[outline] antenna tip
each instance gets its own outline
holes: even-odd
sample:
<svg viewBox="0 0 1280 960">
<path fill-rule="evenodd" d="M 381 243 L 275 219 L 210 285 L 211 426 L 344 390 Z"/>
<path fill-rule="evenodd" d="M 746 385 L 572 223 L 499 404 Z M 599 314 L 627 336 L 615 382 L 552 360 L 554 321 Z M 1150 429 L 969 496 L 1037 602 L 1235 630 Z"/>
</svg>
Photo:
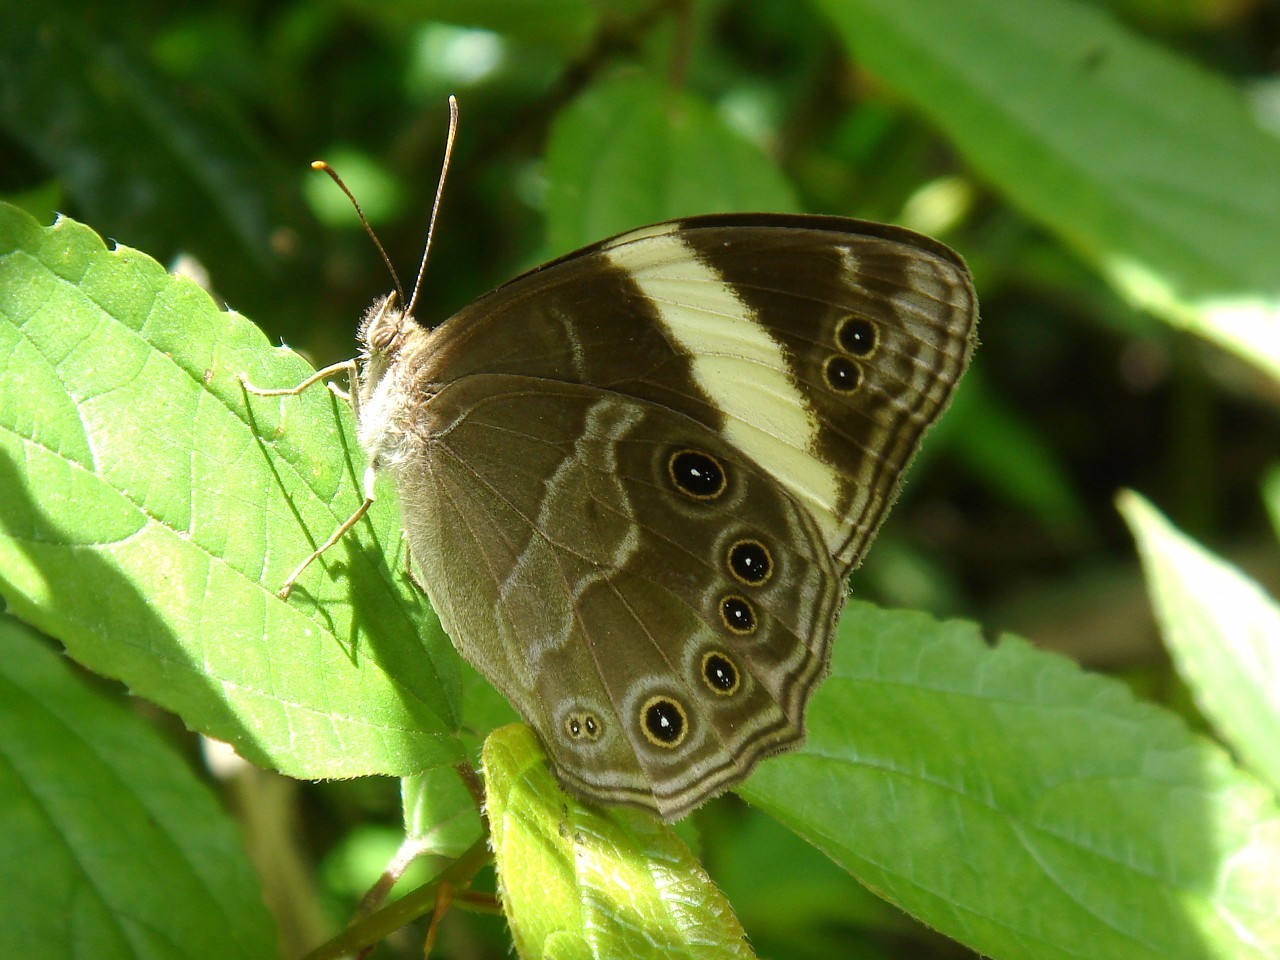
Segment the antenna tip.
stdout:
<svg viewBox="0 0 1280 960">
<path fill-rule="evenodd" d="M 310 165 L 313 170 L 321 171 L 325 171 L 329 169 L 329 165 L 325 161 L 319 160 L 314 160 Z"/>
</svg>

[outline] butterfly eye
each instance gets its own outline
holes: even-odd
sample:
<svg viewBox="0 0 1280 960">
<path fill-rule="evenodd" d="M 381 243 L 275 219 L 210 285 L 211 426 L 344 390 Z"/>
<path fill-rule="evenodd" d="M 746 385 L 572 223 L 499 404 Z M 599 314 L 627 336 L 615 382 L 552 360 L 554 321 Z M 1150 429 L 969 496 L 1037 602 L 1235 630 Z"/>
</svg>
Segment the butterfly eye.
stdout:
<svg viewBox="0 0 1280 960">
<path fill-rule="evenodd" d="M 388 321 L 381 323 L 376 323 L 369 328 L 363 337 L 369 357 L 389 357 L 398 352 L 403 343 L 403 329 L 398 325 Z"/>
<path fill-rule="evenodd" d="M 403 326 L 403 314 L 393 306 L 394 297 L 388 297 L 374 305 L 366 315 L 362 325 L 360 337 L 372 354 L 386 354 L 392 351 L 400 337 Z"/>
<path fill-rule="evenodd" d="M 656 746 L 667 748 L 674 748 L 682 742 L 687 732 L 688 725 L 687 716 L 682 706 L 673 698 L 662 696 L 654 696 L 647 701 L 641 711 L 641 725 L 647 739 Z"/>
<path fill-rule="evenodd" d="M 721 696 L 729 696 L 736 692 L 740 684 L 740 675 L 735 665 L 728 655 L 718 651 L 712 651 L 705 654 L 702 659 L 702 672 L 704 681 L 712 691 Z"/>
<path fill-rule="evenodd" d="M 838 329 L 836 337 L 839 347 L 847 353 L 860 357 L 869 357 L 875 350 L 877 345 L 876 328 L 872 322 L 860 317 L 852 317 L 845 320 Z"/>
<path fill-rule="evenodd" d="M 851 393 L 859 387 L 862 379 L 861 371 L 857 364 L 843 356 L 836 356 L 828 360 L 825 370 L 825 375 L 828 383 L 835 391 L 843 393 Z"/>
<path fill-rule="evenodd" d="M 766 582 L 772 574 L 772 558 L 764 544 L 755 540 L 741 540 L 734 543 L 728 551 L 727 560 L 730 571 L 737 580 L 749 586 L 758 586 Z"/>
<path fill-rule="evenodd" d="M 725 470 L 717 459 L 703 452 L 686 449 L 672 454 L 668 461 L 668 471 L 671 481 L 680 492 L 694 499 L 707 500 L 719 497 L 724 491 L 727 483 Z"/>
<path fill-rule="evenodd" d="M 743 636 L 752 634 L 756 629 L 757 624 L 754 610 L 749 601 L 739 595 L 728 595 L 722 599 L 720 606 L 720 613 L 722 621 L 727 629 L 736 634 Z"/>
</svg>

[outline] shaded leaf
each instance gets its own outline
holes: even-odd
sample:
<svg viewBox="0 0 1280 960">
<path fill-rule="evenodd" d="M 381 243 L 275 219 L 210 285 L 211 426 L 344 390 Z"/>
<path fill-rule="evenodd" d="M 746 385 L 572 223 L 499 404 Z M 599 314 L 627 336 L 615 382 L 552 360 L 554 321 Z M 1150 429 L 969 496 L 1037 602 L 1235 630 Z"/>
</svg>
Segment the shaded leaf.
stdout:
<svg viewBox="0 0 1280 960">
<path fill-rule="evenodd" d="M 483 835 L 483 826 L 473 797 L 454 770 L 446 766 L 440 766 L 406 778 L 401 783 L 405 835 L 417 851 L 457 858 Z"/>
<path fill-rule="evenodd" d="M 1003 494 L 1007 500 L 1036 515 L 1042 523 L 1062 537 L 1078 536 L 1088 526 L 1088 515 L 1057 452 L 1019 411 L 1007 403 L 990 388 L 980 362 L 970 367 L 956 392 L 955 399 L 938 432 L 949 441 L 949 449 L 989 486 Z"/>
<path fill-rule="evenodd" d="M 873 953 L 858 954 L 859 960 L 913 956 L 903 945 L 923 933 L 911 918 L 864 887 L 830 859 L 763 812 L 739 804 L 725 805 L 730 808 L 682 821 L 677 826 L 697 820 L 711 853 L 701 857 L 747 927 L 752 945 L 762 957 L 825 960 L 849 955 L 850 928 L 869 933 L 857 939 L 895 945 Z"/>
<path fill-rule="evenodd" d="M 623 74 L 592 86 L 557 116 L 547 147 L 547 231 L 550 248 L 557 254 L 644 224 L 684 216 L 716 212 L 793 211 L 798 206 L 792 190 L 767 156 L 719 118 L 706 102 L 640 74 Z"/>
<path fill-rule="evenodd" d="M 1280 466 L 1271 468 L 1264 479 L 1263 486 L 1263 498 L 1273 527 L 1278 538 L 1280 538 Z"/>
<path fill-rule="evenodd" d="M 268 278 L 275 286 L 301 282 L 308 248 L 296 240 L 311 223 L 293 188 L 297 175 L 284 168 L 229 106 L 177 86 L 151 70 L 136 48 L 97 30 L 72 8 L 8 5 L 0 35 L 0 127 L 56 173 L 79 214 L 111 238 L 148 248 L 167 263 L 180 251 L 195 255 L 215 278 L 220 293 L 240 305 L 256 303 Z"/>
<path fill-rule="evenodd" d="M 262 903 L 256 875 L 245 857 L 239 832 L 208 787 L 195 778 L 180 756 L 135 715 L 90 688 L 28 629 L 0 615 L 0 882 L 0 955 L 30 960 L 92 957 L 96 960 L 239 960 L 279 956 L 273 924 Z"/>
<path fill-rule="evenodd" d="M 343 5 L 397 28 L 413 27 L 432 20 L 495 31 L 532 44 L 546 45 L 566 53 L 572 52 L 585 42 L 597 25 L 603 0 L 540 0 L 536 5 L 524 0 L 469 0 L 465 5 L 448 0 L 396 0 L 392 2 L 365 0 L 343 0 Z"/>
</svg>

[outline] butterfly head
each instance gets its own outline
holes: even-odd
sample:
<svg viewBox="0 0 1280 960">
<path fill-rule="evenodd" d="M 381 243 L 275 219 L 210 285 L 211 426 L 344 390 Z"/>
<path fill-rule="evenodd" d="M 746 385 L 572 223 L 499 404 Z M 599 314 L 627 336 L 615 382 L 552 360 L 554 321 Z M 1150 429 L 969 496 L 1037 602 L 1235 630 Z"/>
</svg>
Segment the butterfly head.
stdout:
<svg viewBox="0 0 1280 960">
<path fill-rule="evenodd" d="M 396 294 L 392 293 L 375 301 L 367 311 L 361 322 L 358 336 L 362 348 L 361 359 L 361 382 L 366 391 L 372 391 L 392 367 L 413 351 L 428 335 L 409 313 L 400 308 Z"/>
</svg>

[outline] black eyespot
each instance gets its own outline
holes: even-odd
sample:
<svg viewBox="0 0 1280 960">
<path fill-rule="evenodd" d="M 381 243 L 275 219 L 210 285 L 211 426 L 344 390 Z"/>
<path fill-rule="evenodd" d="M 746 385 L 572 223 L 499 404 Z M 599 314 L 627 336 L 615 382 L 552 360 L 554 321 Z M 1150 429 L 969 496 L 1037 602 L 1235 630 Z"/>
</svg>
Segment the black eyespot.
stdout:
<svg viewBox="0 0 1280 960">
<path fill-rule="evenodd" d="M 828 383 L 834 390 L 844 393 L 852 392 L 857 389 L 861 382 L 862 377 L 860 368 L 856 363 L 843 356 L 836 356 L 828 360 L 825 369 L 825 375 Z"/>
<path fill-rule="evenodd" d="M 724 696 L 731 695 L 737 691 L 740 681 L 739 672 L 731 659 L 724 653 L 714 651 L 704 654 L 702 661 L 702 669 L 704 681 L 716 694 Z"/>
<path fill-rule="evenodd" d="M 722 599 L 720 607 L 721 618 L 725 626 L 732 632 L 739 635 L 747 635 L 754 632 L 757 625 L 755 612 L 749 601 L 738 595 L 728 595 Z"/>
<path fill-rule="evenodd" d="M 668 462 L 668 470 L 671 481 L 679 491 L 694 499 L 701 500 L 715 499 L 724 492 L 726 485 L 726 475 L 723 467 L 718 460 L 708 454 L 693 450 L 686 449 L 678 451 L 671 456 Z"/>
<path fill-rule="evenodd" d="M 876 349 L 876 327 L 871 321 L 858 317 L 854 317 L 846 320 L 839 328 L 837 334 L 837 340 L 841 349 L 855 356 L 862 357 L 868 356 Z"/>
<path fill-rule="evenodd" d="M 565 720 L 565 727 L 570 737 L 575 740 L 584 740 L 594 741 L 598 740 L 602 732 L 602 726 L 593 713 L 583 711 L 571 713 Z"/>
<path fill-rule="evenodd" d="M 764 544 L 755 540 L 739 540 L 730 547 L 727 557 L 730 570 L 734 577 L 744 584 L 758 586 L 767 581 L 772 573 L 772 558 Z"/>
<path fill-rule="evenodd" d="M 676 700 L 663 696 L 654 696 L 647 701 L 641 711 L 642 728 L 647 738 L 654 745 L 669 748 L 677 746 L 684 738 L 687 732 L 687 717 L 683 708 Z"/>
</svg>

